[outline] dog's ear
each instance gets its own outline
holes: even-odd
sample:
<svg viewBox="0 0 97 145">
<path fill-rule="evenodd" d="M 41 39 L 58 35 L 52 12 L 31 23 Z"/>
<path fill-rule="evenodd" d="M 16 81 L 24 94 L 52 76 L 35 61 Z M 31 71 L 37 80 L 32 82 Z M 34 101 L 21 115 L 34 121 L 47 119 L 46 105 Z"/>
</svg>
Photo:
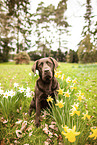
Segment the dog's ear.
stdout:
<svg viewBox="0 0 97 145">
<path fill-rule="evenodd" d="M 38 61 L 39 60 L 35 61 L 32 67 L 32 71 L 33 71 L 35 75 L 36 71 L 36 70 L 38 70 L 37 65 L 38 67 Z"/>
<path fill-rule="evenodd" d="M 58 63 L 54 58 L 50 57 L 48 58 L 53 62 L 55 70 L 58 66 Z"/>
</svg>

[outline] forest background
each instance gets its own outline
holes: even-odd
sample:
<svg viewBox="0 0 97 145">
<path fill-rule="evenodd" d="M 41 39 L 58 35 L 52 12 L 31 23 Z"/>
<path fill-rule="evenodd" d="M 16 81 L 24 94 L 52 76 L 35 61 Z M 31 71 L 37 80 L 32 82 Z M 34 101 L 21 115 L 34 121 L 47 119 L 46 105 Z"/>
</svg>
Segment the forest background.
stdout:
<svg viewBox="0 0 97 145">
<path fill-rule="evenodd" d="M 85 8 L 85 12 L 83 16 L 78 16 L 84 18 L 84 24 L 82 31 L 80 40 L 78 44 L 77 45 L 77 50 L 74 49 L 76 48 L 71 48 L 66 45 L 70 43 L 69 39 L 68 38 L 68 42 L 66 38 L 70 36 L 70 30 L 73 27 L 69 24 L 67 14 L 66 16 L 66 12 L 68 9 L 68 1 L 71 1 L 69 0 L 59 0 L 56 8 L 53 4 L 45 5 L 45 2 L 39 2 L 36 9 L 34 13 L 32 10 L 35 9 L 33 5 L 31 5 L 31 0 L 1 0 L 0 3 L 0 62 L 8 62 L 9 60 L 13 60 L 15 55 L 22 51 L 26 51 L 29 55 L 31 59 L 32 60 L 36 60 L 42 57 L 46 57 L 51 56 L 61 62 L 73 62 L 88 63 L 97 62 L 97 15 L 93 13 L 93 9 L 92 2 L 91 0 L 85 0 L 83 4 L 78 2 L 80 1 L 78 0 L 77 1 L 80 6 L 80 11 L 84 6 Z M 56 46 L 56 49 L 53 49 L 53 46 Z M 76 10 L 76 6 L 75 4 L 75 8 Z"/>
</svg>

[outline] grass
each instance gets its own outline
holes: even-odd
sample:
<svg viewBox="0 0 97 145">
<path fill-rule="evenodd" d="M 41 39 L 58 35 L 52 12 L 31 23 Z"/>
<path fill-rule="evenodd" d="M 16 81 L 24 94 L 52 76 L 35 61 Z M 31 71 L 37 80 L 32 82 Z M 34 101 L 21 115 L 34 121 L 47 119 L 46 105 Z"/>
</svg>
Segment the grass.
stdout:
<svg viewBox="0 0 97 145">
<path fill-rule="evenodd" d="M 13 105 L 10 103 L 12 98 L 8 97 L 9 103 L 5 98 L 5 106 L 9 106 L 10 110 L 8 109 L 5 110 L 5 114 L 7 114 L 7 118 L 6 116 L 5 118 L 4 111 L 0 110 L 0 116 L 1 120 L 0 124 L 1 132 L 0 141 L 1 139 L 2 144 L 15 144 L 15 142 L 17 142 L 22 145 L 27 144 L 32 145 L 37 144 L 39 145 L 46 144 L 46 142 L 50 142 L 50 144 L 56 144 L 56 145 L 63 142 L 62 138 L 60 134 L 60 131 L 56 131 L 48 126 L 52 124 L 52 120 L 49 116 L 42 113 L 43 117 L 41 118 L 42 122 L 41 121 L 41 126 L 37 129 L 34 124 L 34 111 L 31 118 L 27 114 L 29 107 L 29 106 L 31 99 L 26 97 L 22 94 L 18 92 L 16 95 L 20 99 Z M 77 79 L 77 88 L 83 92 L 87 101 L 86 110 L 88 107 L 90 113 L 93 118 L 92 122 L 93 126 L 97 126 L 97 75 L 97 64 L 85 64 L 87 65 L 81 64 L 77 64 L 59 63 L 59 65 L 58 70 L 62 71 L 63 74 L 64 72 L 66 79 L 69 75 L 72 79 Z M 4 91 L 10 90 L 12 89 L 16 91 L 14 88 L 14 83 L 18 83 L 20 87 L 24 87 L 25 88 L 30 87 L 31 91 L 34 91 L 35 83 L 35 82 L 38 77 L 38 76 L 34 77 L 34 75 L 31 71 L 31 70 L 33 63 L 32 61 L 30 65 L 15 65 L 14 61 L 9 63 L 1 63 L 0 66 L 0 80 L 1 86 Z M 17 137 L 16 132 L 16 130 L 20 130 L 22 125 L 26 119 L 27 123 L 26 129 L 23 130 L 22 136 L 21 138 Z M 49 128 L 50 132 L 54 132 L 52 137 L 51 136 L 47 134 L 42 130 L 46 127 Z M 89 138 L 86 143 L 89 144 L 96 144 L 96 141 L 91 139 L 91 142 Z M 22 120 L 22 124 L 16 124 L 16 121 L 19 121 L 20 119 Z M 29 130 L 30 126 L 33 130 Z M 28 134 L 32 133 L 32 135 L 31 136 Z M 1 95 L 1 100 L 3 99 Z M 57 135 L 53 135 L 55 134 L 57 134 Z"/>
</svg>

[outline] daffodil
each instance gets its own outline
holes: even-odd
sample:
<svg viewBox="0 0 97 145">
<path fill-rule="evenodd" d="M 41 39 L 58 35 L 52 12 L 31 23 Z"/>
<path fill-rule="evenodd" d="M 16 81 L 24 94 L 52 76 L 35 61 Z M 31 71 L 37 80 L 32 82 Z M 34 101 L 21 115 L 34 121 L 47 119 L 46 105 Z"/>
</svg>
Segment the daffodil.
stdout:
<svg viewBox="0 0 97 145">
<path fill-rule="evenodd" d="M 19 86 L 18 83 L 14 83 L 14 87 L 17 88 Z"/>
<path fill-rule="evenodd" d="M 0 88 L 0 95 L 2 95 L 4 91 Z"/>
<path fill-rule="evenodd" d="M 80 90 L 77 96 L 79 101 L 81 102 L 81 101 L 84 97 L 84 93 L 80 93 L 82 92 Z"/>
<path fill-rule="evenodd" d="M 59 101 L 57 99 L 57 104 L 54 105 L 59 106 L 59 108 L 63 108 L 65 103 L 65 101 L 63 104 L 63 100 Z"/>
<path fill-rule="evenodd" d="M 94 134 L 89 135 L 90 138 L 94 137 L 94 139 L 97 139 L 97 128 L 93 129 L 92 127 L 91 130 L 93 133 Z"/>
<path fill-rule="evenodd" d="M 63 95 L 63 91 L 64 89 L 59 88 L 59 90 L 57 90 L 58 94 Z"/>
<path fill-rule="evenodd" d="M 70 94 L 69 90 L 66 91 L 68 92 L 64 92 L 64 96 L 66 97 L 70 97 L 71 92 Z"/>
<path fill-rule="evenodd" d="M 2 94 L 5 95 L 2 97 L 8 98 L 9 94 L 6 90 L 6 92 Z"/>
<path fill-rule="evenodd" d="M 62 133 L 68 139 L 68 141 L 72 143 L 76 141 L 76 136 L 78 136 L 80 134 L 80 132 L 76 132 L 75 130 L 76 130 L 76 126 L 74 126 L 72 129 L 70 129 L 67 126 L 64 131 L 62 131 Z M 66 131 L 64 132 L 64 131 Z M 67 132 L 65 133 L 65 132 Z"/>
<path fill-rule="evenodd" d="M 69 83 L 71 82 L 71 78 L 69 77 L 67 77 L 66 82 Z"/>
<path fill-rule="evenodd" d="M 12 97 L 15 96 L 15 92 L 12 90 L 10 91 L 8 91 L 8 95 Z"/>
<path fill-rule="evenodd" d="M 53 100 L 54 99 L 50 97 L 52 96 L 48 96 L 47 101 L 48 102 L 52 102 Z"/>
<path fill-rule="evenodd" d="M 73 82 L 72 83 L 76 84 L 77 82 L 77 80 L 75 79 L 71 81 Z"/>
<path fill-rule="evenodd" d="M 72 109 L 71 108 L 72 112 L 69 114 L 72 116 L 74 116 L 76 113 L 79 117 L 80 115 L 80 111 L 76 110 L 78 109 L 77 105 L 74 105 Z"/>
<path fill-rule="evenodd" d="M 55 76 L 57 79 L 60 75 L 61 74 L 63 73 L 60 71 L 56 72 L 58 71 L 55 71 Z"/>
<path fill-rule="evenodd" d="M 22 93 L 26 90 L 22 87 L 24 86 L 20 87 L 19 88 L 19 92 Z"/>
<path fill-rule="evenodd" d="M 78 87 L 72 86 L 70 86 L 71 91 L 78 89 L 76 88 Z"/>
<path fill-rule="evenodd" d="M 90 117 L 92 116 L 88 115 L 88 111 L 86 109 L 86 114 L 83 113 L 84 117 L 81 118 L 85 120 L 86 118 L 90 119 Z"/>
<path fill-rule="evenodd" d="M 65 75 L 63 73 L 61 78 L 63 82 L 64 78 L 65 80 Z"/>
</svg>

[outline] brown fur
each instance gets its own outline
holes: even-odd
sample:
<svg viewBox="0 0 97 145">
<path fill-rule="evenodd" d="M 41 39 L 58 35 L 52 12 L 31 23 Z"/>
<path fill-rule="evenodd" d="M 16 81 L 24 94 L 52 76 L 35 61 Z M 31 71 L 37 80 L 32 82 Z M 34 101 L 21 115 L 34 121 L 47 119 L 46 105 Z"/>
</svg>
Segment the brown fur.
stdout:
<svg viewBox="0 0 97 145">
<path fill-rule="evenodd" d="M 48 95 L 49 96 L 53 96 L 51 97 L 55 100 L 54 101 L 56 100 L 55 97 L 57 94 L 57 90 L 59 89 L 59 85 L 57 80 L 54 76 L 54 68 L 55 70 L 57 66 L 58 68 L 58 64 L 56 60 L 51 57 L 46 57 L 48 58 L 43 58 L 36 61 L 35 62 L 32 68 L 32 71 L 35 73 L 37 69 L 39 72 L 39 77 L 37 81 L 36 80 L 35 91 L 35 95 L 31 102 L 29 110 L 29 115 L 31 115 L 33 108 L 36 109 L 36 118 L 35 123 L 37 127 L 40 125 L 40 117 L 41 109 L 48 107 L 49 107 L 47 100 Z"/>
</svg>

